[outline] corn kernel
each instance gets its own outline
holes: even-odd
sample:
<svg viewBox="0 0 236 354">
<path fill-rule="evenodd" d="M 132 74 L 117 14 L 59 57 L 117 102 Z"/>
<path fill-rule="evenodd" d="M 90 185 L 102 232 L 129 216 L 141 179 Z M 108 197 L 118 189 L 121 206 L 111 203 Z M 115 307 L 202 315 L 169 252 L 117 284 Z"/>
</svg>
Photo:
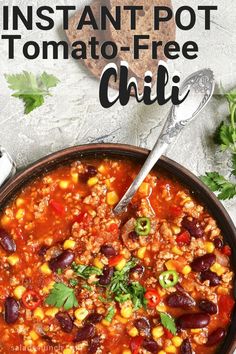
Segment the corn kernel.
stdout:
<svg viewBox="0 0 236 354">
<path fill-rule="evenodd" d="M 214 244 L 212 243 L 214 242 L 205 242 L 205 249 L 207 253 L 213 253 L 213 252 L 215 248 Z"/>
<path fill-rule="evenodd" d="M 167 270 L 176 270 L 176 267 L 173 261 L 171 260 L 167 260 L 169 261 L 165 262 L 165 267 L 166 265 Z"/>
<path fill-rule="evenodd" d="M 166 352 L 162 350 L 157 353 L 159 354 L 166 354 Z"/>
<path fill-rule="evenodd" d="M 66 189 L 69 187 L 70 183 L 70 181 L 62 180 L 64 181 L 60 181 L 59 184 L 59 186 L 60 188 L 65 190 Z"/>
<path fill-rule="evenodd" d="M 172 225 L 171 228 L 174 234 L 176 235 L 180 233 L 181 231 L 180 227 L 179 227 L 176 225 Z"/>
<path fill-rule="evenodd" d="M 120 259 L 122 260 L 115 266 L 116 270 L 121 271 L 123 269 L 127 262 L 125 258 L 122 258 L 124 259 Z"/>
<path fill-rule="evenodd" d="M 73 349 L 69 348 L 67 348 L 63 350 L 63 354 L 73 354 L 74 353 Z"/>
<path fill-rule="evenodd" d="M 49 267 L 48 263 L 44 263 L 40 268 L 41 272 L 46 275 L 50 275 L 52 272 L 50 268 Z"/>
<path fill-rule="evenodd" d="M 17 210 L 19 211 L 16 212 L 16 219 L 19 220 L 23 218 L 25 214 L 25 210 L 21 208 Z"/>
<path fill-rule="evenodd" d="M 133 310 L 131 306 L 126 306 L 128 307 L 122 307 L 121 310 L 121 316 L 125 318 L 130 318 L 132 316 L 133 312 Z"/>
<path fill-rule="evenodd" d="M 106 179 L 105 182 L 107 188 L 110 189 L 111 188 L 111 184 L 110 179 Z"/>
<path fill-rule="evenodd" d="M 98 179 L 97 177 L 93 177 L 89 178 L 89 180 L 87 181 L 87 185 L 90 187 L 91 187 L 97 184 L 99 180 Z"/>
<path fill-rule="evenodd" d="M 21 198 L 17 198 L 16 200 L 16 204 L 17 208 L 20 208 L 23 204 L 24 206 L 24 199 Z"/>
<path fill-rule="evenodd" d="M 174 345 L 170 345 L 165 348 L 166 353 L 176 353 L 176 347 Z"/>
<path fill-rule="evenodd" d="M 128 320 L 118 315 L 116 315 L 116 319 L 121 323 L 125 324 L 129 321 Z"/>
<path fill-rule="evenodd" d="M 184 266 L 181 272 L 183 275 L 188 275 L 192 270 L 192 269 L 189 265 L 185 265 L 187 266 Z"/>
<path fill-rule="evenodd" d="M 93 262 L 94 266 L 102 270 L 104 267 L 104 265 L 99 258 L 96 257 Z"/>
<path fill-rule="evenodd" d="M 124 349 L 122 352 L 122 354 L 132 354 L 132 352 L 128 349 Z"/>
<path fill-rule="evenodd" d="M 105 326 L 108 327 L 112 324 L 108 321 L 104 319 L 103 319 L 101 323 Z"/>
<path fill-rule="evenodd" d="M 214 263 L 211 267 L 210 270 L 215 273 L 219 276 L 223 275 L 226 271 L 226 268 L 225 268 L 218 263 Z"/>
<path fill-rule="evenodd" d="M 87 316 L 89 312 L 88 312 L 86 308 L 78 308 L 75 312 L 74 314 L 77 320 L 79 321 L 83 321 Z"/>
<path fill-rule="evenodd" d="M 202 332 L 201 331 L 201 329 L 196 329 L 198 328 L 194 329 L 191 329 L 191 332 L 195 334 Z"/>
<path fill-rule="evenodd" d="M 107 204 L 111 206 L 112 206 L 118 203 L 119 199 L 119 198 L 116 192 L 114 191 L 110 191 L 112 192 L 108 192 L 107 194 L 106 201 L 107 199 Z"/>
<path fill-rule="evenodd" d="M 217 289 L 217 293 L 221 295 L 228 295 L 229 293 L 229 289 L 221 286 L 220 285 Z"/>
<path fill-rule="evenodd" d="M 98 172 L 101 172 L 99 173 L 104 174 L 106 171 L 106 169 L 104 165 L 100 165 L 98 168 Z"/>
<path fill-rule="evenodd" d="M 10 222 L 10 218 L 6 215 L 4 215 L 1 220 L 2 227 L 3 226 L 5 226 Z"/>
<path fill-rule="evenodd" d="M 148 196 L 150 192 L 150 187 L 149 183 L 143 182 L 139 188 L 138 192 L 144 196 Z"/>
<path fill-rule="evenodd" d="M 70 249 L 74 249 L 76 245 L 76 242 L 73 240 L 68 239 L 67 241 L 66 239 L 63 245 L 64 250 Z"/>
<path fill-rule="evenodd" d="M 175 245 L 172 249 L 172 252 L 176 254 L 177 255 L 183 255 L 183 252 L 176 246 Z"/>
<path fill-rule="evenodd" d="M 177 336 L 174 336 L 172 339 L 172 343 L 173 343 L 175 347 L 180 347 L 183 341 L 181 337 Z"/>
<path fill-rule="evenodd" d="M 34 310 L 34 315 L 33 313 L 34 317 L 35 318 L 39 318 L 37 319 L 43 320 L 44 318 L 44 311 L 40 308 L 39 307 Z"/>
<path fill-rule="evenodd" d="M 45 312 L 46 316 L 51 317 L 55 317 L 55 316 L 59 311 L 59 309 L 54 307 L 52 308 L 50 308 Z"/>
<path fill-rule="evenodd" d="M 77 184 L 79 180 L 79 176 L 78 173 L 73 173 L 71 174 L 72 178 L 72 182 L 76 184 Z"/>
<path fill-rule="evenodd" d="M 152 335 L 155 340 L 157 340 L 158 339 L 164 335 L 164 330 L 162 326 L 156 326 L 158 327 L 154 327 L 152 330 Z"/>
<path fill-rule="evenodd" d="M 156 306 L 156 310 L 159 312 L 166 312 L 167 310 L 166 306 L 164 304 L 160 304 Z M 161 296 L 159 288 L 158 291 Z"/>
<path fill-rule="evenodd" d="M 39 336 L 33 329 L 32 332 L 31 330 L 29 334 L 31 338 L 31 339 L 35 341 L 39 338 Z"/>
<path fill-rule="evenodd" d="M 15 297 L 19 300 L 23 297 L 22 296 L 26 290 L 27 289 L 23 286 L 18 286 L 14 289 L 13 293 Z"/>
<path fill-rule="evenodd" d="M 19 257 L 16 255 L 12 255 L 7 258 L 8 263 L 12 266 L 15 266 L 19 261 Z"/>
<path fill-rule="evenodd" d="M 144 258 L 146 251 L 146 247 L 142 247 L 138 250 L 137 255 L 137 257 L 141 259 L 145 259 Z"/>
<path fill-rule="evenodd" d="M 132 327 L 128 332 L 128 333 L 131 337 L 135 337 L 138 336 L 139 333 L 137 328 L 136 327 Z"/>
</svg>

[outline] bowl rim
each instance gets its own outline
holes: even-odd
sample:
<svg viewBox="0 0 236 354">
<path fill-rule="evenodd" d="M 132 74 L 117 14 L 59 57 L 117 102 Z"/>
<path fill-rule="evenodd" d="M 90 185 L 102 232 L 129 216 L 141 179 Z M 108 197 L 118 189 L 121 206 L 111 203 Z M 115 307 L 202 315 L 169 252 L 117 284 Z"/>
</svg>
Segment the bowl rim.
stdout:
<svg viewBox="0 0 236 354">
<path fill-rule="evenodd" d="M 63 149 L 46 156 L 34 162 L 18 173 L 10 180 L 3 185 L 0 189 L 0 211 L 11 198 L 14 198 L 19 190 L 32 179 L 36 178 L 46 172 L 54 169 L 60 165 L 67 164 L 71 161 L 91 157 L 103 157 L 107 156 L 121 158 L 125 157 L 139 161 L 145 160 L 151 150 L 131 145 L 125 144 L 103 143 L 96 144 L 91 144 L 79 145 Z M 231 246 L 232 247 L 236 242 L 236 229 L 231 218 L 221 202 L 216 197 L 203 182 L 185 167 L 163 155 L 153 169 L 160 167 L 170 174 L 174 174 L 174 177 L 189 188 L 199 200 L 207 206 L 211 213 L 217 221 Z M 233 354 L 236 347 L 236 332 L 232 329 L 236 324 L 236 309 L 234 309 L 232 321 L 225 340 L 219 352 L 221 354 Z M 236 274 L 236 255 L 233 248 L 233 267 Z"/>
</svg>

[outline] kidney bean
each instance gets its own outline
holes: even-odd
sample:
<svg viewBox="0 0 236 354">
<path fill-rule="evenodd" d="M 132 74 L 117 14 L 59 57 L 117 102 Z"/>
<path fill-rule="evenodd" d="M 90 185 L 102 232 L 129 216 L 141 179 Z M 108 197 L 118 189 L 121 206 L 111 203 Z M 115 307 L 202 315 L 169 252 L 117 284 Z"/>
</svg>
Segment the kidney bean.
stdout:
<svg viewBox="0 0 236 354">
<path fill-rule="evenodd" d="M 111 267 L 105 266 L 103 270 L 103 274 L 101 275 L 99 280 L 99 284 L 104 286 L 108 285 L 111 281 L 111 279 L 114 273 L 114 267 Z"/>
<path fill-rule="evenodd" d="M 209 300 L 201 300 L 199 303 L 199 308 L 203 311 L 211 315 L 216 314 L 218 310 L 216 304 Z"/>
<path fill-rule="evenodd" d="M 113 246 L 109 245 L 103 245 L 100 250 L 102 254 L 106 256 L 107 258 L 111 257 L 116 256 L 116 251 Z"/>
<path fill-rule="evenodd" d="M 183 354 L 190 354 L 194 353 L 192 352 L 192 348 L 189 340 L 188 338 L 184 340 L 183 341 L 180 348 L 180 353 Z"/>
<path fill-rule="evenodd" d="M 149 320 L 147 318 L 141 317 L 143 318 L 139 318 L 134 321 L 134 326 L 140 331 L 138 332 L 142 332 L 147 336 L 151 335 L 150 334 L 150 328 L 151 328 Z"/>
<path fill-rule="evenodd" d="M 55 316 L 59 323 L 62 330 L 63 331 L 67 333 L 70 333 L 72 331 L 73 327 L 73 321 L 69 314 L 65 312 L 60 312 L 55 315 L 57 316 Z"/>
<path fill-rule="evenodd" d="M 195 301 L 189 296 L 183 293 L 177 292 L 173 293 L 171 293 L 171 294 L 167 296 L 166 301 L 167 305 L 174 308 L 183 308 L 183 309 L 195 306 Z"/>
<path fill-rule="evenodd" d="M 193 218 L 193 220 L 191 221 L 186 217 L 184 217 L 182 221 L 182 225 L 191 235 L 192 236 L 196 238 L 200 238 L 203 237 L 204 233 L 203 229 L 202 228 L 197 219 Z"/>
<path fill-rule="evenodd" d="M 202 328 L 206 327 L 209 323 L 210 321 L 210 317 L 208 314 L 204 313 L 194 313 L 190 314 L 185 314 L 181 316 L 177 319 L 177 324 L 180 329 L 189 329 Z"/>
<path fill-rule="evenodd" d="M 4 318 L 6 323 L 8 324 L 12 324 L 16 322 L 19 316 L 19 303 L 12 297 L 7 297 L 5 301 L 4 308 Z"/>
<path fill-rule="evenodd" d="M 40 257 L 44 257 L 46 255 L 48 248 L 48 247 L 44 245 L 42 246 L 41 246 L 38 252 L 38 254 Z"/>
<path fill-rule="evenodd" d="M 80 342 L 85 340 L 92 339 L 95 335 L 96 332 L 95 327 L 93 324 L 86 324 L 86 325 L 78 330 L 76 336 L 74 340 L 74 342 Z"/>
<path fill-rule="evenodd" d="M 98 336 L 96 336 L 90 340 L 88 346 L 88 354 L 92 354 L 96 353 L 100 345 L 100 337 Z"/>
<path fill-rule="evenodd" d="M 154 340 L 150 339 L 146 339 L 148 338 L 144 339 L 143 344 L 142 343 L 143 348 L 152 353 L 156 353 L 158 349 L 158 345 Z"/>
<path fill-rule="evenodd" d="M 130 270 L 130 273 L 134 273 L 135 272 L 141 275 L 143 274 L 145 270 L 144 266 L 137 264 L 139 265 L 137 265 Z"/>
<path fill-rule="evenodd" d="M 59 269 L 63 269 L 71 265 L 74 260 L 74 255 L 72 251 L 68 250 L 66 250 L 58 256 L 54 258 L 49 261 L 49 266 L 51 270 L 55 272 Z"/>
<path fill-rule="evenodd" d="M 86 325 L 88 323 L 96 324 L 102 321 L 103 317 L 101 314 L 96 313 L 92 313 L 90 314 L 86 317 L 85 321 Z"/>
<path fill-rule="evenodd" d="M 203 272 L 208 270 L 216 260 L 216 256 L 213 254 L 206 254 L 206 255 L 199 257 L 195 258 L 192 263 L 191 266 L 193 271 L 198 272 Z"/>
<path fill-rule="evenodd" d="M 140 238 L 139 237 L 139 236 L 135 231 L 131 231 L 128 235 L 128 236 L 131 240 L 135 241 Z"/>
<path fill-rule="evenodd" d="M 216 274 L 213 272 L 209 270 L 204 272 L 203 271 L 200 275 L 200 278 L 202 282 L 203 282 L 207 280 L 211 281 L 210 282 L 210 286 L 216 286 L 220 284 L 220 277 Z"/>
<path fill-rule="evenodd" d="M 215 247 L 218 249 L 222 249 L 224 244 L 223 245 L 223 241 L 218 237 L 216 237 L 213 242 L 214 242 Z"/>
<path fill-rule="evenodd" d="M 87 182 L 89 178 L 96 176 L 97 172 L 97 171 L 96 167 L 92 166 L 93 165 L 88 165 L 86 169 L 86 173 L 85 171 L 84 173 L 80 175 L 80 180 L 82 183 L 86 183 Z"/>
<path fill-rule="evenodd" d="M 218 344 L 223 340 L 226 335 L 226 332 L 223 328 L 219 328 L 214 331 L 208 336 L 208 340 L 206 344 L 208 346 L 213 346 Z"/>
<path fill-rule="evenodd" d="M 87 166 L 86 170 L 87 168 L 87 173 L 89 177 L 93 177 L 96 176 L 97 172 L 97 170 L 95 166 L 91 165 L 87 165 Z"/>
<path fill-rule="evenodd" d="M 15 242 L 10 234 L 4 230 L 5 229 L 0 228 L 0 244 L 5 251 L 9 253 L 14 253 L 16 250 L 16 246 Z"/>
</svg>

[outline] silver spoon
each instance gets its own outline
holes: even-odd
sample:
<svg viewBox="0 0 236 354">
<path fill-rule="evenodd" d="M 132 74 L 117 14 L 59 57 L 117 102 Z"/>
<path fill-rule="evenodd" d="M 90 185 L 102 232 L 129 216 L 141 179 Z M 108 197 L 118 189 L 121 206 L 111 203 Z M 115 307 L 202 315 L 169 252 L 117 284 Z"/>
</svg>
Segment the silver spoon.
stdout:
<svg viewBox="0 0 236 354">
<path fill-rule="evenodd" d="M 180 88 L 180 94 L 183 94 L 189 90 L 190 90 L 189 94 L 186 100 L 178 106 L 173 105 L 167 118 L 166 122 L 156 143 L 141 169 L 139 173 L 122 198 L 114 209 L 114 214 L 119 214 L 125 211 L 128 205 L 142 183 L 153 167 L 162 155 L 165 154 L 169 146 L 178 136 L 184 127 L 196 117 L 209 101 L 213 94 L 215 85 L 213 72 L 209 69 L 203 69 L 192 74 L 185 80 Z"/>
</svg>

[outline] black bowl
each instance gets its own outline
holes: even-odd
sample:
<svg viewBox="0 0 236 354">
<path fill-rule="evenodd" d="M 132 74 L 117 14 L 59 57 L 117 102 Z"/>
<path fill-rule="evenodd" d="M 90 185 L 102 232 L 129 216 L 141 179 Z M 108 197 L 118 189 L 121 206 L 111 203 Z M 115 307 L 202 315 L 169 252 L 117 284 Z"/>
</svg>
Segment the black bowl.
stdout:
<svg viewBox="0 0 236 354">
<path fill-rule="evenodd" d="M 101 158 L 106 156 L 110 157 L 131 159 L 141 163 L 145 160 L 149 153 L 148 150 L 128 145 L 112 144 L 92 144 L 73 147 L 52 154 L 36 162 L 15 176 L 12 180 L 8 181 L 0 191 L 0 209 L 2 209 L 10 199 L 14 197 L 26 183 L 42 174 L 55 168 L 59 165 L 66 164 L 76 159 L 89 158 Z M 160 167 L 189 188 L 195 196 L 200 201 L 206 206 L 212 215 L 217 221 L 218 225 L 221 229 L 226 242 L 229 244 L 233 251 L 232 258 L 232 266 L 236 274 L 236 252 L 233 250 L 236 242 L 236 230 L 232 221 L 224 207 L 215 196 L 199 179 L 186 169 L 177 163 L 163 156 L 158 162 L 154 168 Z M 219 351 L 222 354 L 233 354 L 236 344 L 236 312 L 234 309 L 231 326 L 228 331 L 227 336 Z"/>
</svg>

